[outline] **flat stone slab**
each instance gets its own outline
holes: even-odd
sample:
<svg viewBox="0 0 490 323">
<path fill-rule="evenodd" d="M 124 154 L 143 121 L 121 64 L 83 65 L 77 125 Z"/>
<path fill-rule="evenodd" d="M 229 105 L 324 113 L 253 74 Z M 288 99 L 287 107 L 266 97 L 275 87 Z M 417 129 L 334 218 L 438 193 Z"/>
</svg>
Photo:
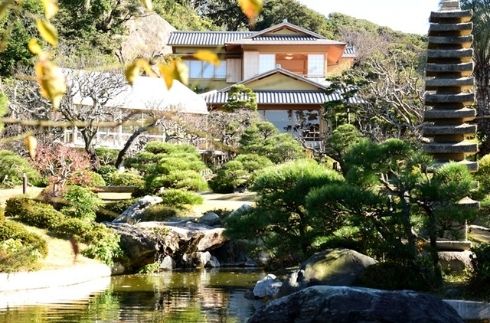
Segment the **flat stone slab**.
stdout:
<svg viewBox="0 0 490 323">
<path fill-rule="evenodd" d="M 464 77 L 460 78 L 438 78 L 430 79 L 426 80 L 426 90 L 427 88 L 448 87 L 456 87 L 473 86 L 474 84 L 474 78 L 472 77 Z"/>
<path fill-rule="evenodd" d="M 431 23 L 429 28 L 429 32 L 437 32 L 458 31 L 471 31 L 473 27 L 473 25 L 470 21 L 465 23 L 446 23 L 448 24 L 442 23 Z"/>
<path fill-rule="evenodd" d="M 426 72 L 439 73 L 446 73 L 467 72 L 472 73 L 474 67 L 473 62 L 470 62 L 466 63 L 460 63 L 454 64 L 452 63 L 448 64 L 428 63 L 426 66 Z"/>
<path fill-rule="evenodd" d="M 467 102 L 472 103 L 475 99 L 475 94 L 473 93 L 460 93 L 458 94 L 426 94 L 425 97 L 425 101 L 429 103 L 463 103 Z"/>
<path fill-rule="evenodd" d="M 428 58 L 456 58 L 473 57 L 473 51 L 472 47 L 467 49 L 454 49 L 450 50 L 444 49 L 428 49 L 427 54 Z"/>
<path fill-rule="evenodd" d="M 428 153 L 440 153 L 444 154 L 445 153 L 449 154 L 454 153 L 472 153 L 477 152 L 478 144 L 464 141 L 459 143 L 432 143 L 423 145 L 424 151 Z"/>
<path fill-rule="evenodd" d="M 438 250 L 443 251 L 467 251 L 471 249 L 472 243 L 469 241 L 438 241 L 436 242 Z"/>
<path fill-rule="evenodd" d="M 430 17 L 432 23 L 432 19 L 444 18 L 448 19 L 461 18 L 467 18 L 465 17 L 471 18 L 472 15 L 470 10 L 456 10 L 452 11 L 441 11 L 431 12 Z"/>
<path fill-rule="evenodd" d="M 471 44 L 473 41 L 473 35 L 467 35 L 463 36 L 432 36 L 428 37 L 428 42 L 431 44 Z"/>
<path fill-rule="evenodd" d="M 476 110 L 471 108 L 464 108 L 460 109 L 433 109 L 425 111 L 424 116 L 424 120 L 450 119 L 463 119 L 467 121 L 473 120 L 476 116 Z"/>
<path fill-rule="evenodd" d="M 461 134 L 475 134 L 477 129 L 476 125 L 463 124 L 461 125 L 446 125 L 442 126 L 434 125 L 428 125 L 424 126 L 423 131 L 424 136 L 438 135 L 442 135 Z"/>
<path fill-rule="evenodd" d="M 462 319 L 467 321 L 472 320 L 490 320 L 490 303 L 474 301 L 460 300 L 442 300 L 451 306 L 459 315 Z"/>
</svg>

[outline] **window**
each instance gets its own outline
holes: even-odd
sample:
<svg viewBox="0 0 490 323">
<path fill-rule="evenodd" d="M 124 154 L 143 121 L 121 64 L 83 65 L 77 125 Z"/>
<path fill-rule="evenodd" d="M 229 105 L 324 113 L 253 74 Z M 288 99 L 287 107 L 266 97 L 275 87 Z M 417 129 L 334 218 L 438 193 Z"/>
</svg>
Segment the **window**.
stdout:
<svg viewBox="0 0 490 323">
<path fill-rule="evenodd" d="M 275 67 L 275 54 L 260 54 L 259 57 L 259 74 L 261 74 L 274 69 Z"/>
<path fill-rule="evenodd" d="M 324 68 L 325 58 L 323 54 L 309 54 L 308 57 L 308 77 L 323 77 L 325 76 L 325 72 Z"/>
<path fill-rule="evenodd" d="M 192 79 L 226 79 L 226 74 L 227 66 L 225 61 L 223 61 L 218 66 L 197 60 L 184 60 L 184 64 L 185 63 L 189 69 L 189 77 Z"/>
</svg>

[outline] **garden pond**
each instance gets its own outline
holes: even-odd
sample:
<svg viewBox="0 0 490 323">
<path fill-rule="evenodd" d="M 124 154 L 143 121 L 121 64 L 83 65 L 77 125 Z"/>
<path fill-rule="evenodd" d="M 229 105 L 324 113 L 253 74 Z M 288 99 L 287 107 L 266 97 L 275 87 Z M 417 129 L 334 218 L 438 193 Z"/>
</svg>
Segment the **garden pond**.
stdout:
<svg viewBox="0 0 490 323">
<path fill-rule="evenodd" d="M 5 294 L 0 294 L 0 322 L 119 322 L 245 322 L 262 303 L 258 301 L 247 300 L 244 296 L 247 290 L 254 285 L 256 281 L 264 277 L 264 272 L 226 269 L 216 270 L 166 272 L 150 275 L 139 275 L 117 276 L 68 287 L 25 291 Z"/>
</svg>

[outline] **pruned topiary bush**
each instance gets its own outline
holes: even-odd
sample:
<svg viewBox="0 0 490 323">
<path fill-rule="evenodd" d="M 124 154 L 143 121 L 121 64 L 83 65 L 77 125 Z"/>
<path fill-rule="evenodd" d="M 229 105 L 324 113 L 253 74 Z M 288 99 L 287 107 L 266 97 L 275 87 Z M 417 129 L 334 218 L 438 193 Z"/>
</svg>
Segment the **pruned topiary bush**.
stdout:
<svg viewBox="0 0 490 323">
<path fill-rule="evenodd" d="M 158 142 L 150 142 L 145 146 L 144 150 L 133 157 L 127 159 L 126 166 L 136 169 L 142 174 L 145 182 L 145 189 L 147 193 L 152 194 L 156 193 L 161 188 L 179 188 L 196 191 L 202 191 L 207 189 L 207 183 L 201 174 L 206 168 L 206 166 L 200 157 L 198 152 L 195 147 L 188 145 L 173 144 Z"/>
<path fill-rule="evenodd" d="M 214 192 L 221 193 L 233 193 L 234 191 L 248 188 L 252 183 L 255 175 L 257 171 L 267 167 L 273 165 L 271 161 L 266 157 L 255 154 L 243 154 L 223 165 L 223 167 L 218 170 L 217 174 L 213 179 L 209 181 L 209 185 Z"/>
<path fill-rule="evenodd" d="M 177 211 L 175 207 L 173 207 L 161 204 L 157 204 L 151 206 L 144 210 L 144 211 L 141 215 L 140 220 L 144 222 L 147 221 L 164 221 L 168 219 L 169 218 L 177 216 Z"/>
<path fill-rule="evenodd" d="M 30 183 L 34 185 L 39 185 L 41 182 L 41 176 L 37 170 L 24 158 L 17 154 L 13 152 L 5 150 L 0 150 L 0 187 L 11 187 L 22 184 L 23 178 L 23 174 L 25 173 Z"/>
<path fill-rule="evenodd" d="M 47 229 L 59 223 L 63 220 L 64 216 L 61 212 L 57 211 L 52 205 L 39 202 L 26 198 L 20 197 L 18 198 L 12 198 L 7 200 L 5 212 L 7 216 L 12 217 L 23 223 L 37 227 Z"/>
<path fill-rule="evenodd" d="M 173 207 L 182 208 L 188 205 L 197 205 L 203 203 L 203 199 L 200 195 L 193 192 L 177 189 L 167 189 L 160 195 L 163 200 L 162 204 Z"/>
</svg>

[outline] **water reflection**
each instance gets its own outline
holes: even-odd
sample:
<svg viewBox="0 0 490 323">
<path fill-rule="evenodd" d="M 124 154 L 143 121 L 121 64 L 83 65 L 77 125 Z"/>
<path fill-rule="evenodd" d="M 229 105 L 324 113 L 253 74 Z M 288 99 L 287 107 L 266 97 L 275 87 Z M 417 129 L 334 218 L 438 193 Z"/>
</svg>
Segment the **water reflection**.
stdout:
<svg viewBox="0 0 490 323">
<path fill-rule="evenodd" d="M 88 297 L 79 298 L 75 300 L 39 305 L 45 301 L 22 305 L 16 304 L 0 309 L 0 322 L 152 322 L 244 322 L 255 310 L 261 304 L 244 299 L 244 292 L 264 275 L 260 272 L 246 271 L 221 270 L 221 271 L 181 272 L 168 272 L 156 275 L 138 275 L 113 277 L 108 288 L 101 292 L 97 292 Z M 66 290 L 67 292 L 77 287 L 73 286 Z M 56 293 L 64 293 L 59 289 Z M 0 299 L 5 295 L 0 294 Z"/>
</svg>

